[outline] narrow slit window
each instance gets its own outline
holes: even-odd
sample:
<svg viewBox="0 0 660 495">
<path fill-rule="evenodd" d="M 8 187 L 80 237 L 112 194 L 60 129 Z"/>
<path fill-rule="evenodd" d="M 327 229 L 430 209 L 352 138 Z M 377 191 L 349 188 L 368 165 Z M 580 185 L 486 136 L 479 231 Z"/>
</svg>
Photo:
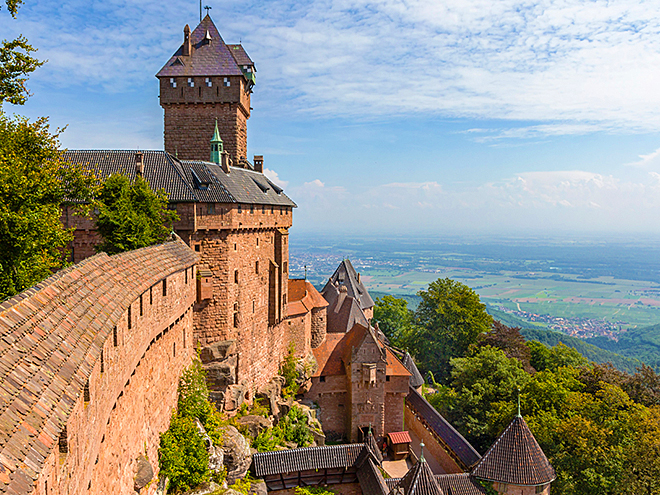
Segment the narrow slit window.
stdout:
<svg viewBox="0 0 660 495">
<path fill-rule="evenodd" d="M 259 274 L 259 261 L 256 261 L 255 264 L 255 274 Z"/>
<path fill-rule="evenodd" d="M 88 379 L 84 387 L 83 394 L 83 399 L 86 406 L 90 401 L 90 388 L 89 379 Z"/>
<path fill-rule="evenodd" d="M 162 293 L 163 297 L 166 297 L 167 295 L 167 279 L 164 279 L 163 282 Z"/>
<path fill-rule="evenodd" d="M 153 287 L 150 287 L 149 292 L 150 301 L 150 305 L 154 304 L 153 303 Z"/>
<path fill-rule="evenodd" d="M 68 440 L 67 427 L 68 426 L 64 425 L 60 433 L 59 439 L 58 441 L 59 453 L 63 454 L 67 454 L 68 452 Z"/>
<path fill-rule="evenodd" d="M 133 306 L 129 305 L 128 310 L 127 320 L 128 326 L 127 324 L 129 331 L 132 327 L 132 307 Z"/>
<path fill-rule="evenodd" d="M 237 284 L 239 283 L 239 271 L 237 270 L 235 270 L 234 275 L 234 283 Z"/>
<path fill-rule="evenodd" d="M 100 358 L 100 372 L 103 373 L 104 373 L 105 369 L 104 368 L 104 354 L 103 349 L 101 349 Z"/>
<path fill-rule="evenodd" d="M 140 316 L 143 316 L 143 295 L 141 294 L 139 298 L 139 302 Z"/>
<path fill-rule="evenodd" d="M 173 343 L 173 357 L 176 357 L 176 343 L 177 342 Z"/>
<path fill-rule="evenodd" d="M 118 331 L 116 325 L 113 330 L 113 343 L 116 348 L 118 345 Z"/>
</svg>

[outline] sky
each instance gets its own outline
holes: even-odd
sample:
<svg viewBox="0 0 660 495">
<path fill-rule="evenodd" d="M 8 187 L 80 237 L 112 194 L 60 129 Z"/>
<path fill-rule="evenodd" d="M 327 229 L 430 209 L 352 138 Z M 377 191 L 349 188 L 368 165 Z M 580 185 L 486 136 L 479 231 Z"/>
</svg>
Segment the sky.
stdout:
<svg viewBox="0 0 660 495">
<path fill-rule="evenodd" d="M 419 234 L 491 234 L 560 233 L 570 235 L 660 235 L 660 2 L 636 0 L 545 1 L 507 0 L 351 0 L 297 1 L 207 0 L 211 16 L 227 44 L 241 42 L 258 67 L 248 128 L 248 156 L 263 153 L 267 172 L 297 203 L 294 232 Z M 0 39 L 24 34 L 47 62 L 27 83 L 33 95 L 24 107 L 6 105 L 4 110 L 34 118 L 47 114 L 54 129 L 66 126 L 59 140 L 68 149 L 162 149 L 163 112 L 159 106 L 156 73 L 182 43 L 184 24 L 195 27 L 199 21 L 198 1 L 26 0 L 15 19 L 0 9 Z"/>
</svg>

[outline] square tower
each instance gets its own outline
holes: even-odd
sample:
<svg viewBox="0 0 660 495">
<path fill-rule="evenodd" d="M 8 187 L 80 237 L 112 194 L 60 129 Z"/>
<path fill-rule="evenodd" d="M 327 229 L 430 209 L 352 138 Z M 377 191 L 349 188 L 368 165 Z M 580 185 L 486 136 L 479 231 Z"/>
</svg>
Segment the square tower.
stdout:
<svg viewBox="0 0 660 495">
<path fill-rule="evenodd" d="M 209 160 L 209 143 L 214 133 L 214 126 L 217 119 L 220 136 L 234 166 L 240 166 L 247 159 L 247 120 L 250 115 L 250 97 L 255 81 L 255 69 L 254 64 L 241 45 L 226 45 L 208 14 L 191 33 L 189 26 L 185 25 L 183 44 L 157 74 L 160 86 L 160 103 L 164 110 L 164 146 L 166 151 L 185 160 Z"/>
</svg>

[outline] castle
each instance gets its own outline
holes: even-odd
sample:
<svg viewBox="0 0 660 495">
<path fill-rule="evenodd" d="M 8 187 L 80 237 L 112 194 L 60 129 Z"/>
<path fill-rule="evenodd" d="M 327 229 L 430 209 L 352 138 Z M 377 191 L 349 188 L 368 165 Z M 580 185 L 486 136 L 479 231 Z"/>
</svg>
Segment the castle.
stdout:
<svg viewBox="0 0 660 495">
<path fill-rule="evenodd" d="M 181 46 L 157 74 L 164 117 L 164 151 L 115 150 L 75 150 L 64 153 L 67 161 L 91 168 L 100 178 L 115 173 L 144 178 L 153 189 L 164 189 L 178 215 L 173 240 L 160 245 L 110 257 L 94 252 L 100 239 L 91 220 L 79 217 L 69 207 L 63 209 L 62 223 L 76 230 L 71 252 L 75 265 L 0 306 L 0 388 L 4 393 L 0 411 L 0 493 L 80 493 L 154 493 L 154 486 L 134 486 L 136 471 L 156 468 L 158 434 L 166 429 L 176 401 L 176 382 L 199 346 L 216 407 L 232 412 L 270 383 L 289 349 L 316 365 L 304 397 L 320 405 L 320 419 L 327 437 L 371 445 L 319 451 L 318 463 L 306 470 L 287 459 L 279 459 L 288 471 L 261 470 L 257 456 L 254 468 L 273 490 L 290 488 L 286 480 L 306 476 L 333 467 L 365 483 L 364 493 L 411 493 L 410 486 L 429 486 L 422 493 L 448 493 L 474 493 L 476 477 L 499 483 L 501 493 L 548 493 L 553 471 L 517 482 L 502 467 L 502 457 L 517 473 L 515 450 L 529 449 L 524 422 L 515 420 L 506 432 L 522 428 L 525 446 L 514 443 L 482 458 L 418 393 L 423 381 L 410 356 L 390 347 L 381 333 L 370 324 L 374 303 L 349 260 L 342 262 L 321 292 L 305 279 L 290 279 L 288 236 L 296 204 L 264 174 L 264 156 L 246 157 L 250 96 L 256 82 L 256 67 L 241 45 L 227 45 L 208 14 L 193 31 L 186 25 Z M 451 478 L 435 479 L 422 457 L 408 475 L 395 483 L 384 480 L 375 466 L 380 462 L 377 444 L 405 428 L 427 445 L 427 450 Z M 337 454 L 344 465 L 326 466 Z M 539 467 L 548 460 L 534 449 Z"/>
</svg>

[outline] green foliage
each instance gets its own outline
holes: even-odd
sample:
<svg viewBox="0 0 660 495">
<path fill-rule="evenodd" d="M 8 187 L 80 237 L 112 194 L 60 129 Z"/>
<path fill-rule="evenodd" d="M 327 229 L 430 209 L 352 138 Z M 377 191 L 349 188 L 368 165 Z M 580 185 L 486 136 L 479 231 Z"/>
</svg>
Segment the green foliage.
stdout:
<svg viewBox="0 0 660 495">
<path fill-rule="evenodd" d="M 431 370 L 441 382 L 447 381 L 450 373 L 450 359 L 466 356 L 471 345 L 476 343 L 479 335 L 490 330 L 493 321 L 486 311 L 477 294 L 467 286 L 456 281 L 446 278 L 431 283 L 426 291 L 419 291 L 421 301 L 415 313 L 415 327 L 408 341 L 410 349 L 415 356 L 423 372 Z"/>
<path fill-rule="evenodd" d="M 8 10 L 11 13 L 12 17 L 15 17 L 18 9 L 19 5 L 23 3 L 23 0 L 5 0 L 5 3 Z"/>
<path fill-rule="evenodd" d="M 284 447 L 289 443 L 293 442 L 299 447 L 305 447 L 311 445 L 314 439 L 308 427 L 308 419 L 303 410 L 294 405 L 290 410 L 287 415 L 283 417 L 275 427 L 267 429 L 259 434 L 252 443 L 252 447 L 256 449 L 260 452 L 272 451 Z"/>
<path fill-rule="evenodd" d="M 282 393 L 285 398 L 294 397 L 298 392 L 299 388 L 299 384 L 297 383 L 298 375 L 296 368 L 297 360 L 295 357 L 295 346 L 292 342 L 288 348 L 288 352 L 280 366 L 280 370 L 279 371 L 280 375 L 284 377 L 285 381 Z"/>
<path fill-rule="evenodd" d="M 324 487 L 320 486 L 309 486 L 307 487 L 296 487 L 295 491 L 295 495 L 334 495 L 335 492 L 329 490 Z"/>
<path fill-rule="evenodd" d="M 619 370 L 629 373 L 634 373 L 636 369 L 642 364 L 638 359 L 634 359 L 588 343 L 584 340 L 561 333 L 547 330 L 526 328 L 521 330 L 523 337 L 529 341 L 537 341 L 549 347 L 555 346 L 560 342 L 576 350 L 584 357 L 588 360 L 597 363 L 611 363 Z"/>
<path fill-rule="evenodd" d="M 205 443 L 195 424 L 195 418 L 199 419 L 214 445 L 222 445 L 224 427 L 226 423 L 213 405 L 209 402 L 205 373 L 200 362 L 197 358 L 184 372 L 179 382 L 177 410 L 173 416 L 168 430 L 160 436 L 159 460 L 161 473 L 170 478 L 170 489 L 175 492 L 188 490 L 211 478 L 208 465 L 209 458 Z"/>
<path fill-rule="evenodd" d="M 32 72 L 45 63 L 29 55 L 37 50 L 28 43 L 26 37 L 20 36 L 11 41 L 3 40 L 0 49 L 0 109 L 4 101 L 17 105 L 23 105 L 27 100 L 30 94 L 26 87 L 27 75 Z"/>
<path fill-rule="evenodd" d="M 512 327 L 505 325 L 496 320 L 493 324 L 492 329 L 478 337 L 478 341 L 476 345 L 480 347 L 489 346 L 503 350 L 508 358 L 517 358 L 522 364 L 526 371 L 533 371 L 530 362 L 531 356 L 531 352 L 525 341 L 525 338 L 521 335 L 519 327 Z"/>
<path fill-rule="evenodd" d="M 234 490 L 244 495 L 249 495 L 251 487 L 255 480 L 249 473 L 246 476 L 240 479 L 236 480 L 234 484 L 230 485 L 229 488 Z"/>
<path fill-rule="evenodd" d="M 171 231 L 173 222 L 179 219 L 176 213 L 167 209 L 167 195 L 164 190 L 153 192 L 144 178 L 138 177 L 132 183 L 127 176 L 117 174 L 109 176 L 101 187 L 97 203 L 99 212 L 96 218 L 96 226 L 103 240 L 96 250 L 114 254 L 140 248 L 159 243 L 165 240 Z"/>
<path fill-rule="evenodd" d="M 380 329 L 388 338 L 391 344 L 397 347 L 404 348 L 408 348 L 408 340 L 413 330 L 414 323 L 413 322 L 414 313 L 408 308 L 406 300 L 389 295 L 386 295 L 381 298 L 377 298 L 375 301 L 373 318 L 377 321 Z"/>
<path fill-rule="evenodd" d="M 587 342 L 596 346 L 633 359 L 637 359 L 653 368 L 657 371 L 660 371 L 660 324 L 638 328 L 634 328 L 621 333 L 617 341 L 601 337 L 587 339 Z"/>
<path fill-rule="evenodd" d="M 560 367 L 567 366 L 579 367 L 587 364 L 588 362 L 578 351 L 565 345 L 561 342 L 550 348 L 536 341 L 526 342 L 531 352 L 530 363 L 538 371 L 542 371 L 547 369 L 554 370 Z"/>
<path fill-rule="evenodd" d="M 68 244 L 73 238 L 72 232 L 63 227 L 61 221 L 61 206 L 67 198 L 85 201 L 91 197 L 93 178 L 87 175 L 79 168 L 71 166 L 62 161 L 61 154 L 58 150 L 58 134 L 51 135 L 47 119 L 38 119 L 34 123 L 20 117 L 10 119 L 0 111 L 0 301 L 30 287 L 64 266 Z"/>
<path fill-rule="evenodd" d="M 210 479 L 210 475 L 208 467 L 209 457 L 203 440 L 197 429 L 193 418 L 181 416 L 174 414 L 171 421 L 169 429 L 161 435 L 159 453 L 160 472 L 170 479 L 169 489 L 175 492 L 188 490 Z"/>
</svg>

